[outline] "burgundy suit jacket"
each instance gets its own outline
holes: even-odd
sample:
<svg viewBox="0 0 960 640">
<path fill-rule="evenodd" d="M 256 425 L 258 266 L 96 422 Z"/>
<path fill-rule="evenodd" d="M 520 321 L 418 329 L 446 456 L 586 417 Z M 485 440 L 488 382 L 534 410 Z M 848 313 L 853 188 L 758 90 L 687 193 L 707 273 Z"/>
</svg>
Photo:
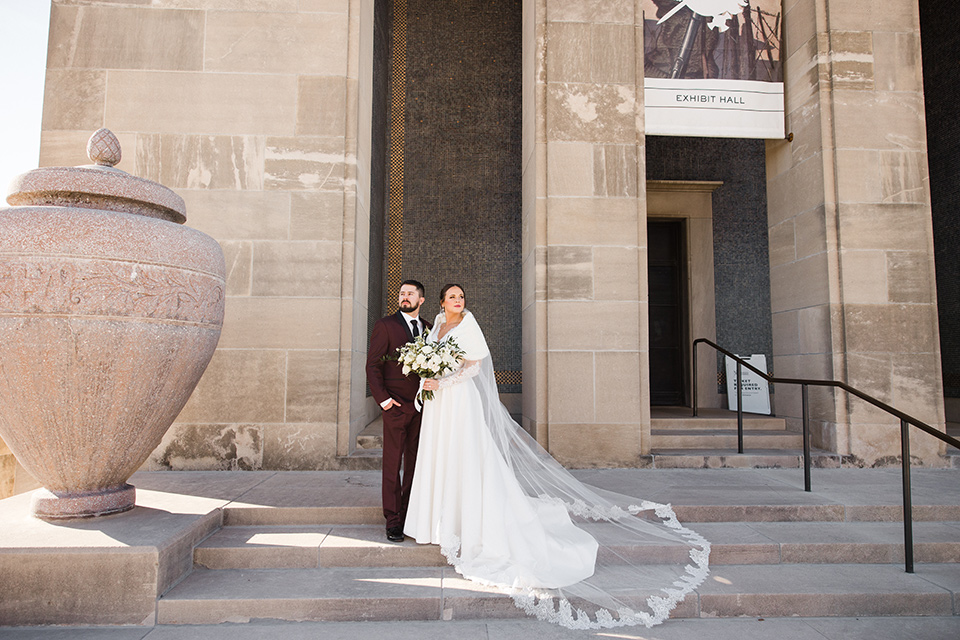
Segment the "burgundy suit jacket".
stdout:
<svg viewBox="0 0 960 640">
<path fill-rule="evenodd" d="M 414 398 L 419 388 L 419 377 L 414 374 L 406 376 L 402 374 L 402 366 L 395 360 L 383 360 L 384 355 L 396 356 L 396 349 L 413 340 L 411 329 L 399 310 L 394 314 L 378 320 L 375 324 L 371 335 L 366 364 L 367 380 L 374 398 L 379 405 L 389 398 L 394 398 L 402 404 L 412 408 Z M 432 325 L 421 317 L 421 322 L 429 329 Z"/>
</svg>

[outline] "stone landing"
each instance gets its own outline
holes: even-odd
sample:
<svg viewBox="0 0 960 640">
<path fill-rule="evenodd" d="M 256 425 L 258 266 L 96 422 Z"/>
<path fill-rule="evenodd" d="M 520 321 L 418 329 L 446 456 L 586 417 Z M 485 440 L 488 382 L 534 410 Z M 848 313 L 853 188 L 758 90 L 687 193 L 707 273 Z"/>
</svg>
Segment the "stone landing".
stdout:
<svg viewBox="0 0 960 640">
<path fill-rule="evenodd" d="M 224 625 L 326 621 L 522 619 L 509 597 L 460 579 L 445 563 L 435 547 L 385 542 L 379 506 L 379 474 L 375 471 L 350 472 L 160 472 L 135 474 L 139 505 L 134 511 L 93 521 L 49 524 L 28 517 L 29 493 L 0 501 L 0 627 L 35 625 L 129 625 L 174 629 L 181 625 Z M 699 470 L 618 469 L 576 471 L 581 479 L 604 488 L 674 505 L 679 517 L 713 542 L 712 575 L 675 613 L 682 620 L 741 617 L 904 616 L 953 617 L 960 611 L 960 470 L 915 470 L 913 477 L 917 573 L 903 572 L 899 470 L 817 469 L 813 476 L 813 493 L 802 492 L 802 473 L 789 469 Z M 629 549 L 641 561 L 649 549 Z"/>
</svg>

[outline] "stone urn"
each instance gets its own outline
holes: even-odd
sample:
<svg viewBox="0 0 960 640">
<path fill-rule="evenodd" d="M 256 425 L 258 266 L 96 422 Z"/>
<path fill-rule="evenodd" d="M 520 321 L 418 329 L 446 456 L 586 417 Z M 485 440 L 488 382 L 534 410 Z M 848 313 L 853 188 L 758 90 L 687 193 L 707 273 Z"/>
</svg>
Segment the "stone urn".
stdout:
<svg viewBox="0 0 960 640">
<path fill-rule="evenodd" d="M 87 150 L 93 166 L 39 168 L 13 179 L 7 208 L 0 208 L 0 435 L 26 470 L 44 486 L 33 495 L 32 514 L 45 519 L 102 516 L 134 508 L 135 488 L 126 482 L 148 457 L 189 398 L 215 351 L 224 315 L 225 265 L 221 247 L 211 237 L 185 226 L 185 201 L 166 187 L 114 168 L 122 153 L 115 135 L 103 128 L 90 139 Z"/>
</svg>

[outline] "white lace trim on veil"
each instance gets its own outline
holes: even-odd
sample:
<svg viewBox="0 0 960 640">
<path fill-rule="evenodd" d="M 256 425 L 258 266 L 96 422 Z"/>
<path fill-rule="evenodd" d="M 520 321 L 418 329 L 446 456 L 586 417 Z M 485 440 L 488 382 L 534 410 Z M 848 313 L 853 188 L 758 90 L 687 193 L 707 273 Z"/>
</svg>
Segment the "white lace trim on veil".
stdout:
<svg viewBox="0 0 960 640">
<path fill-rule="evenodd" d="M 441 551 L 457 572 L 473 581 L 502 588 L 509 592 L 518 607 L 537 618 L 575 629 L 596 629 L 640 624 L 650 627 L 664 621 L 678 604 L 704 581 L 708 573 L 710 543 L 697 533 L 681 524 L 670 506 L 614 493 L 582 483 L 554 459 L 521 427 L 514 421 L 500 401 L 490 355 L 480 327 L 469 311 L 455 331 L 456 342 L 466 353 L 466 360 L 480 360 L 480 372 L 462 383 L 475 385 L 481 397 L 485 422 L 502 457 L 528 497 L 562 504 L 573 521 L 596 538 L 599 545 L 594 575 L 587 579 L 561 588 L 545 589 L 522 584 L 504 585 L 491 582 L 465 571 L 460 556 L 460 540 L 454 535 L 440 541 Z M 438 331 L 445 318 L 442 313 L 436 317 L 434 332 Z"/>
</svg>

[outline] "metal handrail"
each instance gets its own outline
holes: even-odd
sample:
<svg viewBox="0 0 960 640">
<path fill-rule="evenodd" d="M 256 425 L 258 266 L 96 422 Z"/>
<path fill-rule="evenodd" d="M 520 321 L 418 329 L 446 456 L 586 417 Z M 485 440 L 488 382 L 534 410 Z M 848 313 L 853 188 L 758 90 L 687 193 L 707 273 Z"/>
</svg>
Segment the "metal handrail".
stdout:
<svg viewBox="0 0 960 640">
<path fill-rule="evenodd" d="M 697 371 L 697 346 L 702 342 L 736 361 L 737 370 L 738 453 L 743 454 L 742 367 L 746 367 L 769 382 L 776 384 L 801 384 L 802 402 L 804 484 L 805 491 L 811 491 L 810 471 L 811 463 L 809 436 L 809 411 L 808 386 L 836 387 L 858 397 L 900 419 L 901 453 L 905 558 L 906 573 L 914 573 L 912 518 L 912 505 L 910 479 L 909 424 L 960 450 L 960 441 L 901 411 L 845 383 L 834 380 L 824 380 L 781 378 L 772 376 L 706 338 L 694 339 L 692 354 L 693 381 L 691 398 L 694 418 L 698 415 L 697 389 L 696 379 Z"/>
</svg>

